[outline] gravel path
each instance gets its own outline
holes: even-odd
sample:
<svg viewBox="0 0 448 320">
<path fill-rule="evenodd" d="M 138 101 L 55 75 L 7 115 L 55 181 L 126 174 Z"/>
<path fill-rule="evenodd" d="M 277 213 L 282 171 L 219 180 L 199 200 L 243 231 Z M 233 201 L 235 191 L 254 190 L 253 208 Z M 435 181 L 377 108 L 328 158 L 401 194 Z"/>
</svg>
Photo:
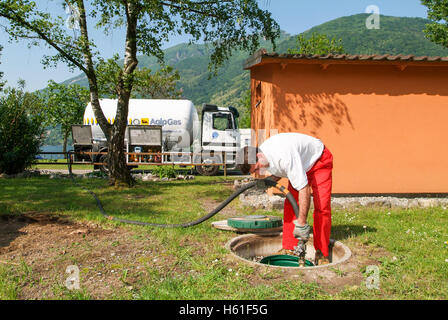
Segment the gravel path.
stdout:
<svg viewBox="0 0 448 320">
<path fill-rule="evenodd" d="M 65 174 L 69 174 L 68 169 L 40 169 L 40 174 L 49 174 L 56 173 Z M 91 168 L 90 170 L 72 170 L 73 174 L 84 174 L 92 172 Z"/>
</svg>

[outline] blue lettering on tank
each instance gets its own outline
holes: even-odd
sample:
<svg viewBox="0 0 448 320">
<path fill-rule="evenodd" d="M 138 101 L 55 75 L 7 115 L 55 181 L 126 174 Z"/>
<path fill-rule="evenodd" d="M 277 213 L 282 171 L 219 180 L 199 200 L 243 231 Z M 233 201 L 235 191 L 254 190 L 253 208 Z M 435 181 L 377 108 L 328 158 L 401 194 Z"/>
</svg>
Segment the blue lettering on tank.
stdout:
<svg viewBox="0 0 448 320">
<path fill-rule="evenodd" d="M 158 125 L 162 126 L 167 125 L 178 125 L 178 126 L 182 125 L 182 121 L 180 120 L 176 120 L 171 118 L 169 119 L 162 119 L 164 118 L 156 119 L 152 118 L 150 122 L 150 125 Z"/>
</svg>

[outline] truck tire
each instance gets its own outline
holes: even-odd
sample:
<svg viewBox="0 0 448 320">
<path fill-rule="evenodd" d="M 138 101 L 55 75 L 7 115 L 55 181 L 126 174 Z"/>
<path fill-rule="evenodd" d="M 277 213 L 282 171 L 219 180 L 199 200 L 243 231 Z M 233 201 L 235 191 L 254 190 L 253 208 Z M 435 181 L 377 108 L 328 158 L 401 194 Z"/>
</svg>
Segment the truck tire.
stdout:
<svg viewBox="0 0 448 320">
<path fill-rule="evenodd" d="M 106 164 L 102 165 L 99 165 L 99 168 L 101 172 L 108 174 L 109 172 L 109 170 Z M 102 156 L 101 154 L 98 160 L 98 162 L 103 163 L 105 163 L 107 159 L 107 155 L 106 154 L 102 154 Z"/>
<path fill-rule="evenodd" d="M 216 176 L 219 171 L 220 166 L 217 166 L 212 165 L 208 166 L 196 166 L 195 168 L 198 174 L 202 175 L 203 176 Z M 202 160 L 202 163 L 206 163 L 210 160 L 210 161 L 214 161 L 213 160 L 205 158 L 205 159 Z"/>
<path fill-rule="evenodd" d="M 196 170 L 200 175 L 205 176 L 215 176 L 219 171 L 219 166 L 196 166 Z"/>
<path fill-rule="evenodd" d="M 106 174 L 109 174 L 109 170 L 107 165 L 99 165 L 97 166 L 100 170 L 100 171 Z M 101 163 L 105 163 L 107 159 L 107 155 L 103 154 L 102 156 L 101 154 L 99 158 L 97 158 L 97 162 Z M 138 168 L 138 165 L 128 165 L 128 170 L 130 171 L 135 168 Z M 106 150 L 107 151 L 102 151 L 104 152 L 108 151 Z"/>
</svg>

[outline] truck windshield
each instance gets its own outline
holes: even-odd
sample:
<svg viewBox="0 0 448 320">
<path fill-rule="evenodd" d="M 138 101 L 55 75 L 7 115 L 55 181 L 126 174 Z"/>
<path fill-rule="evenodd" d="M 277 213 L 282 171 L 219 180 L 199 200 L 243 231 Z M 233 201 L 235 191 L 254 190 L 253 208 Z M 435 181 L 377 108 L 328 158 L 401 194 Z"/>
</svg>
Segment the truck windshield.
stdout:
<svg viewBox="0 0 448 320">
<path fill-rule="evenodd" d="M 232 116 L 231 113 L 217 113 L 213 114 L 213 129 L 223 131 L 230 129 L 234 129 Z"/>
</svg>

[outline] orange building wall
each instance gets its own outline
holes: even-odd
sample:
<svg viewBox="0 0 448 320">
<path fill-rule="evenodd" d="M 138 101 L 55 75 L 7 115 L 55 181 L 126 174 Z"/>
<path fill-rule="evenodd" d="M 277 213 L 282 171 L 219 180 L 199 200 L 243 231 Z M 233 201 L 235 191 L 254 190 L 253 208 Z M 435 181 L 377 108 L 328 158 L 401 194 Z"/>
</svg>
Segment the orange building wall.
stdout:
<svg viewBox="0 0 448 320">
<path fill-rule="evenodd" d="M 319 64 L 287 64 L 273 63 L 252 67 L 251 72 L 253 92 L 261 82 L 261 103 L 256 109 L 257 97 L 252 94 L 252 127 L 255 131 L 255 144 L 261 144 L 263 136 L 257 133 L 259 129 L 267 129 L 267 137 L 270 130 L 305 133 L 321 139 L 334 155 L 333 193 L 448 193 L 448 67 L 409 66 L 403 70 L 393 65 L 353 65 L 347 64 L 331 65 L 324 71 Z"/>
</svg>

